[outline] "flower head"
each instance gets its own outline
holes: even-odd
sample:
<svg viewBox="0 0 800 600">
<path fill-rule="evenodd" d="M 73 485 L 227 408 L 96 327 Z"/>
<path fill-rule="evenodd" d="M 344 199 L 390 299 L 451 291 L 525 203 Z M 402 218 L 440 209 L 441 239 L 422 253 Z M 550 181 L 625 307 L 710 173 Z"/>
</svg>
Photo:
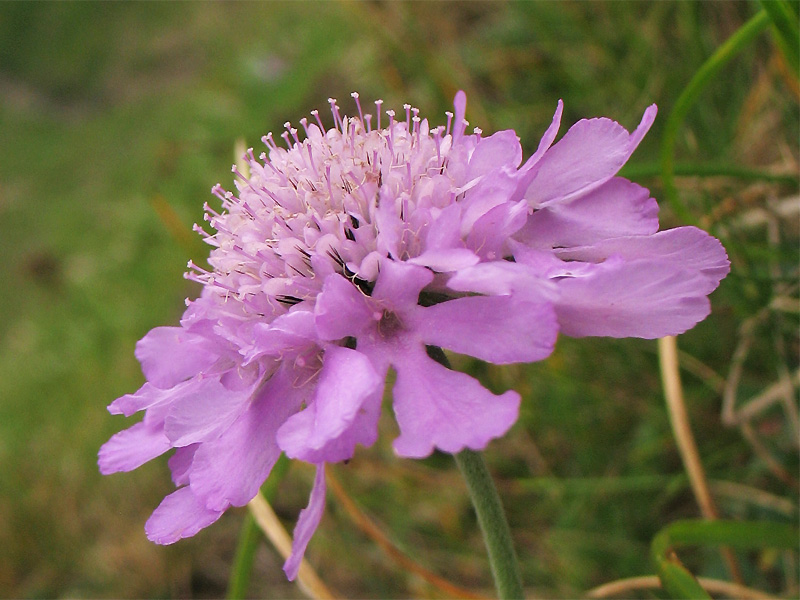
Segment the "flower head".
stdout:
<svg viewBox="0 0 800 600">
<path fill-rule="evenodd" d="M 653 122 L 656 107 L 649 107 L 633 134 L 609 119 L 580 120 L 554 145 L 562 110 L 561 103 L 536 152 L 523 165 L 520 141 L 510 129 L 484 138 L 479 130 L 466 133 L 465 95 L 460 91 L 445 125 L 432 127 L 408 104 L 403 113 L 365 114 L 355 93 L 358 117 L 345 117 L 330 99 L 334 127 L 326 129 L 315 110 L 313 122 L 301 118 L 302 135 L 288 122 L 281 146 L 270 134 L 262 138 L 268 149 L 257 160 L 252 149 L 247 152 L 248 175 L 235 169 L 237 193 L 213 189 L 223 204 L 221 213 L 206 205 L 206 218 L 214 233 L 196 227 L 212 247 L 208 271 L 190 262 L 187 277 L 204 285 L 200 297 L 189 303 L 179 327 L 156 327 L 137 344 L 136 355 L 148 380 L 138 392 L 115 399 L 108 410 L 128 416 L 144 409 L 143 421 L 113 436 L 99 451 L 101 472 L 128 471 L 174 448 L 169 464 L 178 490 L 166 497 L 145 525 L 149 539 L 170 544 L 213 523 L 229 506 L 242 506 L 254 497 L 281 453 L 318 465 L 309 507 L 301 513 L 286 571 L 292 579 L 324 508 L 324 463 L 351 459 L 357 445 L 374 444 L 385 379 L 390 367 L 397 373 L 392 405 L 401 431 L 393 446 L 400 456 L 425 457 L 435 449 L 451 453 L 483 447 L 506 432 L 517 419 L 520 397 L 514 390 L 496 396 L 470 376 L 445 367 L 430 356 L 443 348 L 498 364 L 541 360 L 551 354 L 558 332 L 573 336 L 658 337 L 686 331 L 709 313 L 708 295 L 729 270 L 726 254 L 718 241 L 698 229 L 688 227 L 658 232 L 657 206 L 646 189 L 616 176 Z"/>
</svg>

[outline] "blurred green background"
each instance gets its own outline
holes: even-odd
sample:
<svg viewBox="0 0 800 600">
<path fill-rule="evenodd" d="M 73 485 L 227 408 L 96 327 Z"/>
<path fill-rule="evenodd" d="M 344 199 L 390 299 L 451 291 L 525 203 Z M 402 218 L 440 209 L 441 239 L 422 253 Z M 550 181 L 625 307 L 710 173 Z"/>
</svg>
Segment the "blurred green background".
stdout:
<svg viewBox="0 0 800 600">
<path fill-rule="evenodd" d="M 530 155 L 561 97 L 565 103 L 562 131 L 582 117 L 605 115 L 633 129 L 646 106 L 656 101 L 662 113 L 628 167 L 630 176 L 660 194 L 656 164 L 664 123 L 679 94 L 713 51 L 760 8 L 752 2 L 578 2 L 4 3 L 0 5 L 0 445 L 0 597 L 216 597 L 224 595 L 244 510 L 234 510 L 194 538 L 164 549 L 145 540 L 143 522 L 171 487 L 165 459 L 128 473 L 101 478 L 95 466 L 97 448 L 113 433 L 132 424 L 105 412 L 106 404 L 143 382 L 133 344 L 153 326 L 175 324 L 196 287 L 181 277 L 189 257 L 200 263 L 207 252 L 191 229 L 216 182 L 230 188 L 234 141 L 241 138 L 258 149 L 262 135 L 337 98 L 344 111 L 354 112 L 349 93 L 358 90 L 364 103 L 382 97 L 385 109 L 411 103 L 438 124 L 458 88 L 468 91 L 468 119 L 486 132 L 514 127 Z M 743 426 L 722 425 L 722 390 L 733 389 L 739 406 L 769 387 L 795 378 L 798 360 L 798 85 L 768 30 L 723 69 L 703 93 L 680 130 L 676 158 L 684 170 L 709 164 L 756 170 L 756 176 L 679 177 L 680 198 L 702 225 L 724 241 L 734 269 L 713 296 L 713 316 L 680 339 L 689 414 L 720 511 L 725 517 L 797 521 L 797 393 L 793 384 Z M 699 515 L 676 449 L 660 388 L 655 341 L 562 338 L 552 358 L 534 365 L 497 368 L 470 361 L 458 364 L 498 390 L 512 387 L 523 394 L 523 416 L 513 430 L 485 453 L 504 496 L 530 596 L 573 597 L 608 580 L 653 573 L 646 549 L 653 534 L 672 520 Z M 466 492 L 447 455 L 418 462 L 397 460 L 388 446 L 395 429 L 387 413 L 380 443 L 333 470 L 348 492 L 395 543 L 427 568 L 477 592 L 492 594 L 492 580 Z M 328 510 L 307 554 L 325 581 L 344 597 L 442 597 L 439 591 L 391 561 L 331 497 Z M 738 555 L 747 584 L 786 597 L 797 596 L 797 557 L 767 551 Z M 284 578 L 276 552 L 264 544 L 257 555 L 250 594 L 265 597 L 298 597 L 300 592 Z M 289 529 L 307 498 L 312 473 L 294 464 L 279 491 L 274 507 Z M 718 550 L 682 552 L 681 558 L 699 575 L 729 578 Z M 662 227 L 682 225 L 662 203 Z"/>
</svg>

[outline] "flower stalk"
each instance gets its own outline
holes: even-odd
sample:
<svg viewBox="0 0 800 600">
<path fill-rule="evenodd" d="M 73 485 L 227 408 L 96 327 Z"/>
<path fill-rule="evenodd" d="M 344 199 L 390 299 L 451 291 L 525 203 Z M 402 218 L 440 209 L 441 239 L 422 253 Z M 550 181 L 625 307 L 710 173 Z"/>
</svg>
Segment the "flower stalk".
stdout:
<svg viewBox="0 0 800 600">
<path fill-rule="evenodd" d="M 481 453 L 466 449 L 453 456 L 466 482 L 488 552 L 490 564 L 498 595 L 501 600 L 523 598 L 523 591 L 521 575 L 509 528 L 498 493 Z"/>
</svg>

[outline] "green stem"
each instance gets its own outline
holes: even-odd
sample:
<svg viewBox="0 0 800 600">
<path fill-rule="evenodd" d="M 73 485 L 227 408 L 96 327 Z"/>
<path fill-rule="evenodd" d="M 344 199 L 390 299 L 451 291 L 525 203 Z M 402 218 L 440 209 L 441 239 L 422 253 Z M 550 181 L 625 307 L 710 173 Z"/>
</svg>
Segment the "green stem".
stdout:
<svg viewBox="0 0 800 600">
<path fill-rule="evenodd" d="M 685 117 L 703 89 L 726 63 L 742 50 L 771 23 L 766 11 L 762 10 L 746 23 L 721 45 L 707 61 L 701 66 L 677 100 L 667 120 L 661 147 L 661 171 L 665 197 L 678 217 L 688 223 L 696 224 L 696 219 L 681 201 L 678 196 L 674 181 L 674 149 L 678 133 Z"/>
<path fill-rule="evenodd" d="M 522 581 L 509 527 L 505 517 L 500 498 L 482 455 L 468 448 L 453 456 L 466 482 L 484 538 L 499 599 L 523 599 Z"/>
<path fill-rule="evenodd" d="M 502 600 L 523 598 L 522 580 L 510 530 L 504 512 L 500 498 L 483 457 L 480 453 L 466 449 L 453 456 L 465 480 L 483 535 L 498 596 Z M 440 347 L 427 345 L 426 349 L 429 356 L 447 368 L 451 368 L 448 358 Z"/>
<path fill-rule="evenodd" d="M 227 600 L 237 600 L 245 597 L 248 589 L 256 552 L 263 536 L 262 532 L 249 510 L 246 515 L 241 529 L 226 596 Z M 260 491 L 268 502 L 272 502 L 276 493 L 278 486 L 288 470 L 290 461 L 282 454 L 273 468 L 268 479 Z"/>
</svg>

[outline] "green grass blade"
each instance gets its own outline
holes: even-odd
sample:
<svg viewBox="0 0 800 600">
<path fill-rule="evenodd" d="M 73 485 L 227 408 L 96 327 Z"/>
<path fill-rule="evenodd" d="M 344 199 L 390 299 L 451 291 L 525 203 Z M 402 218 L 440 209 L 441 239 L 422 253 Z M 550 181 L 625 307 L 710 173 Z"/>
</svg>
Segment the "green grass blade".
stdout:
<svg viewBox="0 0 800 600">
<path fill-rule="evenodd" d="M 665 196 L 677 216 L 685 222 L 696 225 L 697 220 L 683 203 L 678 196 L 674 181 L 674 149 L 679 130 L 689 110 L 696 101 L 703 89 L 723 67 L 730 60 L 742 50 L 770 24 L 770 17 L 762 10 L 747 22 L 719 47 L 715 53 L 701 66 L 677 100 L 667 120 L 661 146 L 661 173 Z"/>
<path fill-rule="evenodd" d="M 786 0 L 760 0 L 761 5 L 772 21 L 776 34 L 776 40 L 792 70 L 796 75 L 800 70 L 800 29 L 797 18 L 789 4 Z"/>
<path fill-rule="evenodd" d="M 674 522 L 660 531 L 654 538 L 651 544 L 651 554 L 656 565 L 662 584 L 669 595 L 674 598 L 709 598 L 692 574 L 680 564 L 673 552 L 674 547 L 684 545 L 716 546 L 721 545 L 733 548 L 745 549 L 766 548 L 797 549 L 800 538 L 798 528 L 789 524 L 769 522 L 747 522 L 687 520 Z"/>
</svg>

